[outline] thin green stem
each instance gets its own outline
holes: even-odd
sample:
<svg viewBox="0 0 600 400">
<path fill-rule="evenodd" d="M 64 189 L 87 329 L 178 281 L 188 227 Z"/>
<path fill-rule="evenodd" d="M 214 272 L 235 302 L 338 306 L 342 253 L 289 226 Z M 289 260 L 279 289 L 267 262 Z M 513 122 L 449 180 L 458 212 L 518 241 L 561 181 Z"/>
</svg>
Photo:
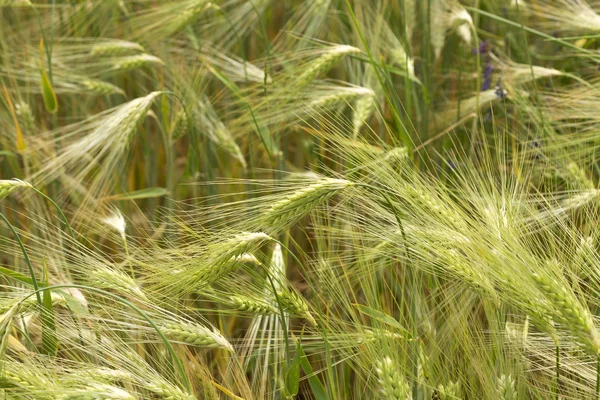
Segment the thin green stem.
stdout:
<svg viewBox="0 0 600 400">
<path fill-rule="evenodd" d="M 3 213 L 0 213 L 0 217 L 1 217 L 12 232 L 15 238 L 18 243 L 25 260 L 28 267 L 32 282 L 32 284 L 36 292 L 36 298 L 39 305 L 41 307 L 43 303 L 42 302 L 41 296 L 38 291 L 39 287 L 32 264 L 31 263 L 28 253 L 24 246 L 22 241 L 19 235 L 16 231 L 13 226 L 4 215 Z"/>
</svg>

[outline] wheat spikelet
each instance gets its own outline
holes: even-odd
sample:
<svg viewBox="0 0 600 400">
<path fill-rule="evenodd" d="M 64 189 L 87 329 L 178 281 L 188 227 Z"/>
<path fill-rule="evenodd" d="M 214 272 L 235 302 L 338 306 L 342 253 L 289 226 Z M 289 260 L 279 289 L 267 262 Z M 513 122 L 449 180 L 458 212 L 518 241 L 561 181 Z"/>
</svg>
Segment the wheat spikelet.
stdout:
<svg viewBox="0 0 600 400">
<path fill-rule="evenodd" d="M 18 302 L 20 305 L 17 314 L 24 314 L 32 312 L 37 310 L 38 305 L 37 300 L 35 296 L 29 296 L 23 299 L 17 300 L 13 299 L 7 302 L 0 303 L 0 314 L 3 314 L 9 311 Z M 61 295 L 57 293 L 52 292 L 51 297 L 53 306 L 65 305 L 67 304 L 65 298 Z"/>
<path fill-rule="evenodd" d="M 113 70 L 124 71 L 128 71 L 150 65 L 154 64 L 159 65 L 164 65 L 164 62 L 158 57 L 147 54 L 140 54 L 121 58 L 114 61 L 113 66 Z"/>
<path fill-rule="evenodd" d="M 417 380 L 421 386 L 426 386 L 431 374 L 431 365 L 429 356 L 425 353 L 423 348 L 424 346 L 422 342 L 420 342 L 419 350 L 419 354 L 417 370 Z"/>
<path fill-rule="evenodd" d="M 146 299 L 146 297 L 134 280 L 128 275 L 110 268 L 104 267 L 95 267 L 89 274 L 87 278 L 90 284 L 98 288 L 113 289 L 122 293 L 128 294 L 139 299 Z"/>
<path fill-rule="evenodd" d="M 590 202 L 595 201 L 600 194 L 600 189 L 586 189 L 588 190 L 583 190 L 573 196 L 562 201 L 558 212 L 563 212 L 571 209 L 575 209 L 583 206 L 590 203 Z"/>
<path fill-rule="evenodd" d="M 164 334 L 171 340 L 186 344 L 193 346 L 212 348 L 221 348 L 229 351 L 234 352 L 232 345 L 214 328 L 212 330 L 199 324 L 180 322 L 170 322 L 159 325 Z"/>
<path fill-rule="evenodd" d="M 537 285 L 547 298 L 550 304 L 553 308 L 554 317 L 563 324 L 578 338 L 582 345 L 596 355 L 600 355 L 600 338 L 597 331 L 589 311 L 561 284 L 557 280 L 534 273 L 533 277 Z"/>
<path fill-rule="evenodd" d="M 375 370 L 377 374 L 380 391 L 384 399 L 389 400 L 410 400 L 412 397 L 410 387 L 404 376 L 403 377 L 397 365 L 393 362 L 391 358 L 387 356 L 375 363 Z"/>
<path fill-rule="evenodd" d="M 472 18 L 465 9 L 456 2 L 449 0 L 436 0 L 431 2 L 430 21 L 432 21 L 430 28 L 430 40 L 436 60 L 440 56 L 446 40 L 446 36 L 450 30 L 455 30 L 461 39 L 467 44 L 471 44 L 471 28 L 473 24 Z"/>
<path fill-rule="evenodd" d="M 189 119 L 187 113 L 182 109 L 177 112 L 171 130 L 171 136 L 174 140 L 186 136 L 188 132 Z"/>
<path fill-rule="evenodd" d="M 128 149 L 131 142 L 132 136 L 142 119 L 146 116 L 149 109 L 153 102 L 162 92 L 153 92 L 148 95 L 134 100 L 124 105 L 119 111 L 114 121 L 110 121 L 108 128 L 114 129 L 118 129 L 120 132 L 121 143 L 124 150 Z"/>
<path fill-rule="evenodd" d="M 279 302 L 280 302 L 283 309 L 293 315 L 304 318 L 310 322 L 313 326 L 317 326 L 317 322 L 310 313 L 308 305 L 302 296 L 291 290 L 284 290 L 278 293 Z"/>
<path fill-rule="evenodd" d="M 600 17 L 586 1 L 582 0 L 555 1 L 533 2 L 531 4 L 532 11 L 540 17 L 541 24 L 555 31 L 570 32 L 576 33 L 579 32 L 597 32 L 600 28 Z M 519 7 L 525 2 L 519 1 Z"/>
<path fill-rule="evenodd" d="M 406 51 L 402 46 L 399 45 L 394 47 L 390 50 L 390 63 L 396 65 L 400 68 L 406 70 L 408 77 L 412 79 L 416 79 L 414 69 L 414 60 L 408 55 Z"/>
<path fill-rule="evenodd" d="M 162 381 L 163 380 L 158 380 L 151 382 L 146 382 L 143 387 L 148 390 L 161 396 L 161 399 L 170 400 L 197 400 L 195 396 L 185 393 L 181 389 L 177 387 Z"/>
<path fill-rule="evenodd" d="M 375 342 L 379 340 L 395 340 L 404 339 L 405 336 L 390 331 L 385 329 L 380 329 L 373 328 L 369 329 L 365 329 L 364 332 L 359 335 L 359 343 L 368 342 Z"/>
<path fill-rule="evenodd" d="M 436 21 L 430 27 L 430 42 L 433 49 L 435 59 L 438 59 L 440 55 L 445 42 L 447 27 L 447 17 L 445 13 L 443 0 L 434 0 L 429 2 L 430 12 L 430 21 Z"/>
<path fill-rule="evenodd" d="M 498 66 L 502 74 L 502 80 L 509 83 L 511 85 L 522 85 L 531 81 L 543 78 L 563 75 L 563 72 L 555 69 L 534 65 L 517 63 L 507 58 L 500 58 L 492 54 L 490 56 Z"/>
<path fill-rule="evenodd" d="M 209 254 L 210 266 L 217 267 L 227 263 L 252 262 L 256 260 L 253 256 L 246 254 L 250 249 L 263 243 L 263 242 L 271 240 L 270 236 L 262 232 L 251 232 L 239 234 L 222 243 L 216 244 Z"/>
<path fill-rule="evenodd" d="M 74 380 L 87 379 L 93 379 L 97 381 L 106 383 L 121 382 L 131 382 L 135 380 L 135 376 L 129 371 L 103 367 L 99 367 L 95 368 L 88 368 L 81 370 L 80 369 L 71 371 L 70 376 L 74 376 Z"/>
<path fill-rule="evenodd" d="M 6 312 L 0 316 L 0 359 L 4 358 L 5 351 L 8 344 L 12 328 L 13 320 L 18 313 L 20 306 L 18 302 Z M 0 373 L 2 368 L 2 363 L 0 363 Z"/>
<path fill-rule="evenodd" d="M 496 303 L 499 303 L 494 287 L 488 278 L 481 273 L 462 257 L 458 251 L 452 249 L 448 251 L 449 255 L 447 259 L 441 267 L 452 275 L 459 277 L 460 279 L 474 288 L 482 291 L 487 296 L 491 296 Z"/>
<path fill-rule="evenodd" d="M 436 213 L 441 216 L 455 226 L 460 226 L 463 224 L 461 220 L 453 215 L 452 211 L 449 210 L 449 207 L 442 203 L 437 197 L 433 196 L 429 193 L 422 189 L 418 186 L 409 185 L 405 188 L 407 194 L 412 196 L 424 206 L 428 209 Z"/>
<path fill-rule="evenodd" d="M 497 378 L 496 386 L 496 390 L 500 400 L 516 400 L 517 396 L 515 386 L 515 381 L 511 375 L 506 375 L 502 374 L 501 376 Z"/>
<path fill-rule="evenodd" d="M 177 13 L 175 20 L 173 22 L 172 32 L 178 31 L 182 29 L 197 19 L 200 14 L 204 11 L 212 7 L 219 7 L 212 4 L 212 3 L 205 0 L 193 0 L 187 7 L 187 8 Z"/>
<path fill-rule="evenodd" d="M 403 17 L 405 23 L 406 33 L 406 38 L 408 42 L 412 37 L 414 29 L 416 25 L 417 20 L 416 5 L 416 0 L 403 0 Z"/>
<path fill-rule="evenodd" d="M 334 195 L 345 188 L 353 184 L 347 180 L 328 178 L 321 178 L 314 183 L 304 188 L 300 189 L 284 198 L 274 203 L 264 214 L 263 219 L 267 226 L 290 225 L 308 213 L 316 207 L 325 202 Z"/>
<path fill-rule="evenodd" d="M 91 48 L 89 54 L 97 56 L 112 56 L 121 55 L 129 53 L 139 52 L 143 52 L 144 48 L 138 43 L 114 39 L 106 40 L 99 43 L 93 44 Z"/>
<path fill-rule="evenodd" d="M 371 89 L 360 87 L 342 87 L 338 88 L 334 88 L 330 94 L 323 95 L 309 102 L 306 107 L 309 111 L 313 110 L 317 112 L 335 106 L 342 104 L 346 104 L 358 98 L 369 98 L 372 102 L 375 94 Z"/>
<path fill-rule="evenodd" d="M 451 10 L 449 20 L 449 24 L 451 28 L 455 29 L 459 37 L 468 45 L 470 45 L 472 40 L 472 36 L 471 27 L 473 26 L 473 22 L 472 18 L 468 12 L 463 7 L 458 4 L 454 4 Z"/>
<path fill-rule="evenodd" d="M 184 284 L 193 290 L 198 290 L 218 281 L 241 266 L 248 263 L 255 264 L 259 264 L 257 258 L 247 252 L 272 238 L 261 232 L 256 233 L 243 233 L 221 243 L 217 243 L 207 250 L 207 254 L 202 257 L 199 262 L 192 262 L 190 266 L 175 272 L 176 281 L 178 285 Z M 169 272 L 170 276 L 174 273 Z"/>
<path fill-rule="evenodd" d="M 435 392 L 437 396 L 436 399 L 443 400 L 459 400 L 462 398 L 461 395 L 460 384 L 457 382 L 451 382 L 446 385 L 439 384 Z M 434 398 L 432 395 L 432 399 Z"/>
<path fill-rule="evenodd" d="M 136 397 L 124 390 L 118 387 L 105 384 L 97 383 L 83 389 L 82 389 L 65 394 L 58 397 L 61 400 L 136 400 Z"/>
<path fill-rule="evenodd" d="M 32 186 L 28 183 L 24 181 L 15 178 L 10 180 L 0 180 L 0 200 L 1 200 L 7 197 L 12 193 L 19 188 L 31 188 Z"/>
<path fill-rule="evenodd" d="M 353 138 L 357 137 L 359 133 L 361 128 L 372 114 L 375 108 L 374 98 L 370 96 L 363 96 L 356 100 L 354 107 L 354 110 L 352 118 L 353 130 Z"/>
<path fill-rule="evenodd" d="M 9 361 L 4 361 L 4 366 L 0 380 L 5 380 L 18 387 L 34 393 L 41 390 L 50 388 L 50 383 L 40 375 L 33 374 L 28 370 L 27 365 Z"/>
<path fill-rule="evenodd" d="M 244 169 L 246 168 L 246 161 L 242 152 L 240 148 L 231 135 L 223 125 L 219 125 L 214 132 L 218 145 L 220 146 L 238 160 Z"/>
<path fill-rule="evenodd" d="M 134 37 L 138 37 L 149 36 L 153 41 L 163 40 L 178 33 L 192 23 L 205 11 L 212 9 L 219 9 L 219 7 L 211 2 L 206 0 L 184 0 L 182 1 L 171 1 L 160 4 L 156 7 L 144 10 L 138 13 L 131 19 L 131 23 L 134 28 L 133 33 Z"/>
<path fill-rule="evenodd" d="M 15 112 L 18 118 L 19 123 L 24 130 L 28 131 L 32 131 L 35 126 L 35 119 L 33 113 L 29 104 L 24 102 L 20 102 L 15 105 Z"/>
<path fill-rule="evenodd" d="M 591 278 L 595 275 L 590 272 L 595 270 L 593 266 L 596 252 L 595 251 L 595 239 L 591 236 L 581 237 L 580 242 L 576 249 L 574 260 L 572 264 L 572 267 L 577 276 L 582 279 Z"/>
<path fill-rule="evenodd" d="M 23 6 L 23 7 L 27 6 L 31 6 L 31 4 L 30 0 L 0 0 L 0 7 L 19 7 Z"/>
<path fill-rule="evenodd" d="M 522 327 L 515 323 L 507 321 L 505 325 L 505 335 L 507 340 L 512 343 L 522 346 L 526 342 L 528 334 L 529 324 L 529 317 L 527 317 L 525 323 Z"/>
<path fill-rule="evenodd" d="M 98 93 L 103 95 L 117 93 L 115 94 L 120 94 L 124 95 L 126 93 L 122 89 L 110 83 L 101 80 L 91 79 L 87 79 L 81 82 L 84 87 L 93 92 Z"/>
<path fill-rule="evenodd" d="M 256 299 L 248 296 L 239 295 L 235 295 L 230 297 L 231 301 L 238 310 L 243 311 L 247 311 L 255 314 L 264 315 L 276 314 L 280 311 L 273 305 L 261 300 Z"/>
<path fill-rule="evenodd" d="M 578 166 L 575 162 L 570 162 L 565 169 L 565 174 L 568 178 L 566 180 L 568 184 L 572 187 L 576 189 L 582 190 L 586 190 L 595 189 L 595 186 L 593 182 L 587 175 L 583 169 Z"/>
<path fill-rule="evenodd" d="M 296 78 L 296 88 L 302 88 L 310 84 L 314 79 L 330 70 L 333 66 L 345 56 L 349 54 L 357 54 L 361 52 L 361 50 L 355 47 L 346 45 L 337 45 L 326 49 L 322 55 L 308 64 L 308 65 L 304 67 L 304 71 Z"/>
</svg>

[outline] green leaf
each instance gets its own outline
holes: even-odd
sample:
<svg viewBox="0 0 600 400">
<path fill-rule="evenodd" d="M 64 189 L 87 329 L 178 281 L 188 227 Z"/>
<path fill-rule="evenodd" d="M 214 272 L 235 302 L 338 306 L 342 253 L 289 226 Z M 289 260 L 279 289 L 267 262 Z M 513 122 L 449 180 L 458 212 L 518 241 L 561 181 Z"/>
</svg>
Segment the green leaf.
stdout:
<svg viewBox="0 0 600 400">
<path fill-rule="evenodd" d="M 160 197 L 168 195 L 170 193 L 168 189 L 160 187 L 152 187 L 130 192 L 122 193 L 109 196 L 104 198 L 104 200 L 134 200 L 152 198 Z"/>
<path fill-rule="evenodd" d="M 313 370 L 308 359 L 303 350 L 301 346 L 297 346 L 296 352 L 300 354 L 300 361 L 302 369 L 306 376 L 313 395 L 316 400 L 330 400 L 326 390 L 324 386 L 316 375 L 314 375 Z"/>
<path fill-rule="evenodd" d="M 42 324 L 42 353 L 47 355 L 56 356 L 58 348 L 58 341 L 56 335 L 56 330 L 53 309 L 51 290 L 44 290 L 43 295 Z M 46 266 L 45 259 L 44 261 L 44 284 L 48 285 L 48 272 Z"/>
<path fill-rule="evenodd" d="M 378 310 L 359 304 L 354 304 L 354 307 L 360 312 L 374 319 L 391 326 L 399 330 L 407 337 L 411 337 L 410 332 L 403 327 L 396 319 Z"/>
<path fill-rule="evenodd" d="M 285 385 L 288 395 L 295 396 L 298 394 L 299 389 L 300 369 L 301 355 L 303 354 L 301 350 L 301 339 L 297 340 L 295 356 L 288 369 L 285 381 Z"/>
<path fill-rule="evenodd" d="M 58 110 L 58 103 L 56 95 L 53 89 L 52 85 L 46 72 L 43 67 L 40 72 L 41 72 L 41 76 L 42 92 L 44 103 L 47 111 L 51 113 L 56 113 Z"/>
<path fill-rule="evenodd" d="M 1 274 L 14 279 L 25 284 L 33 286 L 33 283 L 31 278 L 18 272 L 16 272 L 4 267 L 0 267 L 0 274 Z"/>
<path fill-rule="evenodd" d="M 19 156 L 15 153 L 11 151 L 3 150 L 0 151 L 0 156 L 11 157 L 16 157 Z"/>
</svg>

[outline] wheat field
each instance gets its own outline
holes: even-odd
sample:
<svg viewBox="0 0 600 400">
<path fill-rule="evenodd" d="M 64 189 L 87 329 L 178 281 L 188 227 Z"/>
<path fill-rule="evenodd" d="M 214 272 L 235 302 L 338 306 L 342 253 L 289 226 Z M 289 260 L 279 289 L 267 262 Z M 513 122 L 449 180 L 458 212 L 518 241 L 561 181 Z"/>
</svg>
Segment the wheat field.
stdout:
<svg viewBox="0 0 600 400">
<path fill-rule="evenodd" d="M 433 400 L 600 399 L 600 1 L 587 0 L 0 0 L 0 399 L 66 400 L 337 399 Z"/>
</svg>

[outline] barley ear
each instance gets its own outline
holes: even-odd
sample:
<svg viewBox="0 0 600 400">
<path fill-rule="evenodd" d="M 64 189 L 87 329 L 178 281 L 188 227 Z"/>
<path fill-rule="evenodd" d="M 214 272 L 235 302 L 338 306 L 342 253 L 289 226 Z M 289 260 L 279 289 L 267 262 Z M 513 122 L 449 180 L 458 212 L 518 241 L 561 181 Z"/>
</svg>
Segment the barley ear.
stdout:
<svg viewBox="0 0 600 400">
<path fill-rule="evenodd" d="M 403 375 L 401 375 L 400 368 L 394 363 L 390 357 L 385 357 L 375 363 L 375 369 L 378 378 L 379 388 L 383 398 L 387 400 L 408 400 L 412 399 L 410 386 Z"/>
<path fill-rule="evenodd" d="M 0 200 L 1 200 L 7 197 L 16 190 L 23 187 L 28 188 L 32 188 L 31 184 L 21 180 L 15 178 L 11 180 L 0 180 Z"/>
</svg>

